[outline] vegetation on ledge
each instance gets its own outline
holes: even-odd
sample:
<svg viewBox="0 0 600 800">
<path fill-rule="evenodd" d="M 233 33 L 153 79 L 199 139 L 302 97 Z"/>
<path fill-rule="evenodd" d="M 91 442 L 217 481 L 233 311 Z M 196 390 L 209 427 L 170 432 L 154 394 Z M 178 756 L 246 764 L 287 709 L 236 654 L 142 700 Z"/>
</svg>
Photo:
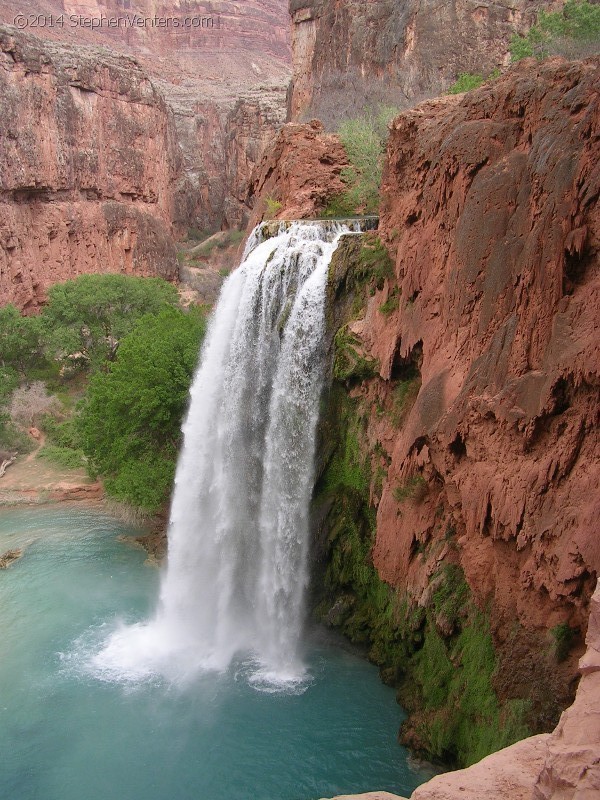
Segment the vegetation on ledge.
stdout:
<svg viewBox="0 0 600 800">
<path fill-rule="evenodd" d="M 536 22 L 524 36 L 515 34 L 510 43 L 511 60 L 514 62 L 526 57 L 535 57 L 540 60 L 552 55 L 561 55 L 573 58 L 580 58 L 597 53 L 600 49 L 600 5 L 586 0 L 567 0 L 562 9 L 554 12 L 540 11 Z"/>
<path fill-rule="evenodd" d="M 345 191 L 330 200 L 324 212 L 324 217 L 343 217 L 358 214 L 369 214 L 378 212 L 379 206 L 383 159 L 388 136 L 388 124 L 400 111 L 395 107 L 381 106 L 356 118 L 344 121 L 338 130 L 338 134 L 347 154 L 350 164 L 342 172 L 341 177 L 348 187 Z"/>
</svg>

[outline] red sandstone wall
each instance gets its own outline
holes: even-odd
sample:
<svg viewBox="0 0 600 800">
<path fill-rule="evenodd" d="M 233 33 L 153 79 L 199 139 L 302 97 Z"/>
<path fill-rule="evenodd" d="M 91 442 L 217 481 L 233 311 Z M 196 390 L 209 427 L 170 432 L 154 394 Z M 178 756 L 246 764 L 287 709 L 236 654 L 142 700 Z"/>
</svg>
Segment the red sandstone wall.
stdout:
<svg viewBox="0 0 600 800">
<path fill-rule="evenodd" d="M 0 27 L 0 299 L 31 311 L 43 300 L 47 285 L 86 272 L 120 272 L 176 278 L 177 265 L 171 231 L 175 182 L 180 170 L 180 155 L 175 143 L 170 112 L 146 75 L 130 58 L 112 56 L 94 49 L 57 46 Z"/>
<path fill-rule="evenodd" d="M 600 61 L 568 63 L 558 59 L 542 64 L 526 60 L 497 81 L 467 95 L 426 103 L 400 116 L 392 126 L 383 186 L 382 234 L 395 259 L 396 284 L 401 290 L 399 309 L 387 318 L 377 310 L 392 286 L 373 298 L 362 329 L 366 346 L 380 360 L 382 378 L 389 379 L 402 360 L 420 351 L 422 386 L 413 410 L 399 433 L 379 431 L 393 458 L 378 512 L 374 562 L 382 577 L 396 586 L 409 586 L 418 597 L 436 564 L 415 554 L 415 542 L 427 547 L 439 537 L 440 516 L 457 529 L 458 559 L 481 605 L 490 601 L 497 643 L 507 642 L 514 619 L 529 628 L 547 629 L 564 620 L 585 630 L 588 603 L 600 565 L 599 517 L 600 442 L 598 438 L 600 345 L 598 314 L 600 307 L 599 112 Z M 428 479 L 427 499 L 398 505 L 392 489 L 417 471 Z"/>
</svg>

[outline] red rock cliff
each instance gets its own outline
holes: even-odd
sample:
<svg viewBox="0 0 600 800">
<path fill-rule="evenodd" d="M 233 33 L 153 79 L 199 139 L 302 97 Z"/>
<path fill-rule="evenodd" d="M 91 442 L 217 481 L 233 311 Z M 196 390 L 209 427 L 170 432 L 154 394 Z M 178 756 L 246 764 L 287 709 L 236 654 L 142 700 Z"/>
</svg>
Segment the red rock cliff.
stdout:
<svg viewBox="0 0 600 800">
<path fill-rule="evenodd" d="M 441 3 L 436 0 L 410 0 L 400 3 L 393 0 L 373 0 L 367 3 L 358 3 L 351 0 L 290 0 L 290 11 L 292 15 L 293 87 L 291 95 L 291 111 L 294 119 L 315 116 L 332 125 L 341 118 L 362 112 L 363 108 L 385 103 L 404 108 L 444 91 L 461 72 L 488 74 L 497 66 L 509 63 L 508 46 L 513 33 L 528 28 L 538 8 L 557 5 L 543 0 L 503 0 L 496 2 L 473 0 L 457 0 Z"/>
<path fill-rule="evenodd" d="M 286 89 L 290 75 L 289 17 L 286 3 L 275 0 L 252 0 L 202 3 L 191 0 L 32 0 L 25 9 L 19 0 L 0 0 L 0 20 L 10 24 L 15 21 L 43 40 L 63 41 L 73 45 L 73 60 L 80 45 L 100 45 L 135 58 L 149 76 L 173 113 L 177 143 L 183 155 L 173 218 L 177 231 L 183 233 L 190 227 L 210 229 L 241 224 L 244 211 L 242 202 L 250 175 L 266 144 L 286 118 Z M 210 21 L 210 25 L 193 26 L 204 20 Z"/>
<path fill-rule="evenodd" d="M 120 272 L 176 278 L 177 266 L 171 228 L 176 180 L 181 170 L 181 156 L 175 142 L 172 115 L 144 71 L 132 59 L 91 48 L 56 45 L 0 27 L 0 259 L 0 299 L 31 311 L 43 300 L 47 285 L 86 272 Z"/>
<path fill-rule="evenodd" d="M 414 407 L 399 435 L 385 437 L 393 456 L 378 511 L 374 562 L 384 580 L 423 591 L 433 565 L 415 554 L 414 542 L 426 544 L 436 537 L 437 517 L 445 514 L 457 530 L 461 566 L 481 606 L 490 602 L 497 644 L 507 642 L 515 619 L 528 629 L 547 629 L 563 621 L 585 630 L 588 603 L 600 566 L 597 524 L 600 514 L 599 370 L 600 234 L 598 149 L 600 61 L 570 63 L 558 59 L 544 63 L 525 61 L 496 82 L 464 96 L 427 103 L 399 117 L 392 126 L 383 186 L 382 233 L 394 257 L 400 307 L 387 318 L 378 310 L 390 287 L 372 300 L 363 327 L 365 342 L 380 362 L 382 378 L 389 379 L 405 359 L 417 358 L 423 382 Z M 405 503 L 401 515 L 392 487 L 419 472 L 429 481 L 429 496 L 422 502 Z"/>
</svg>

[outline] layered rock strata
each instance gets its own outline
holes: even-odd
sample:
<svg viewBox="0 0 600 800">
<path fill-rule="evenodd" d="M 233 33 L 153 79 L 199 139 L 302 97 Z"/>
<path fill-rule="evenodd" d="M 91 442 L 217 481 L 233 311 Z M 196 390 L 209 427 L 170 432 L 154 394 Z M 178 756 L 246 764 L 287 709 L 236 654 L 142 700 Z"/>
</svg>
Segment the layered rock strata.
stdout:
<svg viewBox="0 0 600 800">
<path fill-rule="evenodd" d="M 164 101 L 144 71 L 130 58 L 115 56 L 104 50 L 50 44 L 8 28 L 0 28 L 0 115 L 3 121 L 0 136 L 0 298 L 30 311 L 44 301 L 46 286 L 85 272 L 120 272 L 176 278 L 177 264 L 172 232 L 176 185 L 181 169 L 181 156 L 175 140 L 172 117 Z"/>
<path fill-rule="evenodd" d="M 292 18 L 293 84 L 291 95 L 292 119 L 301 119 L 309 115 L 318 117 L 328 125 L 334 125 L 342 118 L 360 113 L 367 107 L 381 103 L 406 108 L 424 98 L 440 94 L 463 72 L 489 75 L 494 68 L 509 63 L 509 43 L 513 34 L 528 29 L 539 7 L 554 7 L 556 3 L 533 0 L 502 0 L 495 2 L 468 0 L 440 3 L 435 0 L 410 0 L 402 3 L 386 0 L 363 3 L 344 0 L 289 0 Z"/>
<path fill-rule="evenodd" d="M 66 42 L 75 48 L 86 45 L 109 47 L 112 52 L 133 57 L 145 71 L 173 114 L 175 136 L 182 155 L 173 219 L 177 234 L 184 235 L 189 228 L 210 230 L 241 225 L 247 181 L 265 146 L 285 120 L 287 87 L 290 75 L 289 19 L 286 4 L 272 0 L 246 0 L 242 2 L 209 2 L 161 0 L 34 0 L 25 10 L 17 0 L 0 0 L 0 21 L 25 25 L 25 31 L 45 40 Z"/>
</svg>

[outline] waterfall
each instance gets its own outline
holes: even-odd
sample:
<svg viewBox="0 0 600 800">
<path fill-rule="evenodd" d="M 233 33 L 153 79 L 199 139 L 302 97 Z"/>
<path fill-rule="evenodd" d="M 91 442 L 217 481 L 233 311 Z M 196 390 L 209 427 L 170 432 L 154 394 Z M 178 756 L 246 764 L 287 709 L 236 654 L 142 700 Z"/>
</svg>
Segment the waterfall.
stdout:
<svg viewBox="0 0 600 800">
<path fill-rule="evenodd" d="M 209 327 L 192 387 L 190 407 L 183 429 L 184 441 L 178 464 L 168 532 L 168 565 L 162 577 L 159 602 L 154 617 L 146 623 L 118 628 L 94 660 L 94 668 L 107 676 L 137 680 L 157 673 L 179 682 L 191 678 L 202 670 L 225 670 L 236 655 L 247 659 L 253 683 L 260 687 L 288 686 L 302 680 L 304 671 L 300 649 L 307 578 L 308 518 L 312 488 L 315 439 L 324 363 L 325 295 L 329 263 L 342 233 L 360 229 L 358 223 L 314 222 L 282 224 L 274 236 L 267 238 L 261 225 L 251 235 L 242 264 L 226 280 Z"/>
</svg>

